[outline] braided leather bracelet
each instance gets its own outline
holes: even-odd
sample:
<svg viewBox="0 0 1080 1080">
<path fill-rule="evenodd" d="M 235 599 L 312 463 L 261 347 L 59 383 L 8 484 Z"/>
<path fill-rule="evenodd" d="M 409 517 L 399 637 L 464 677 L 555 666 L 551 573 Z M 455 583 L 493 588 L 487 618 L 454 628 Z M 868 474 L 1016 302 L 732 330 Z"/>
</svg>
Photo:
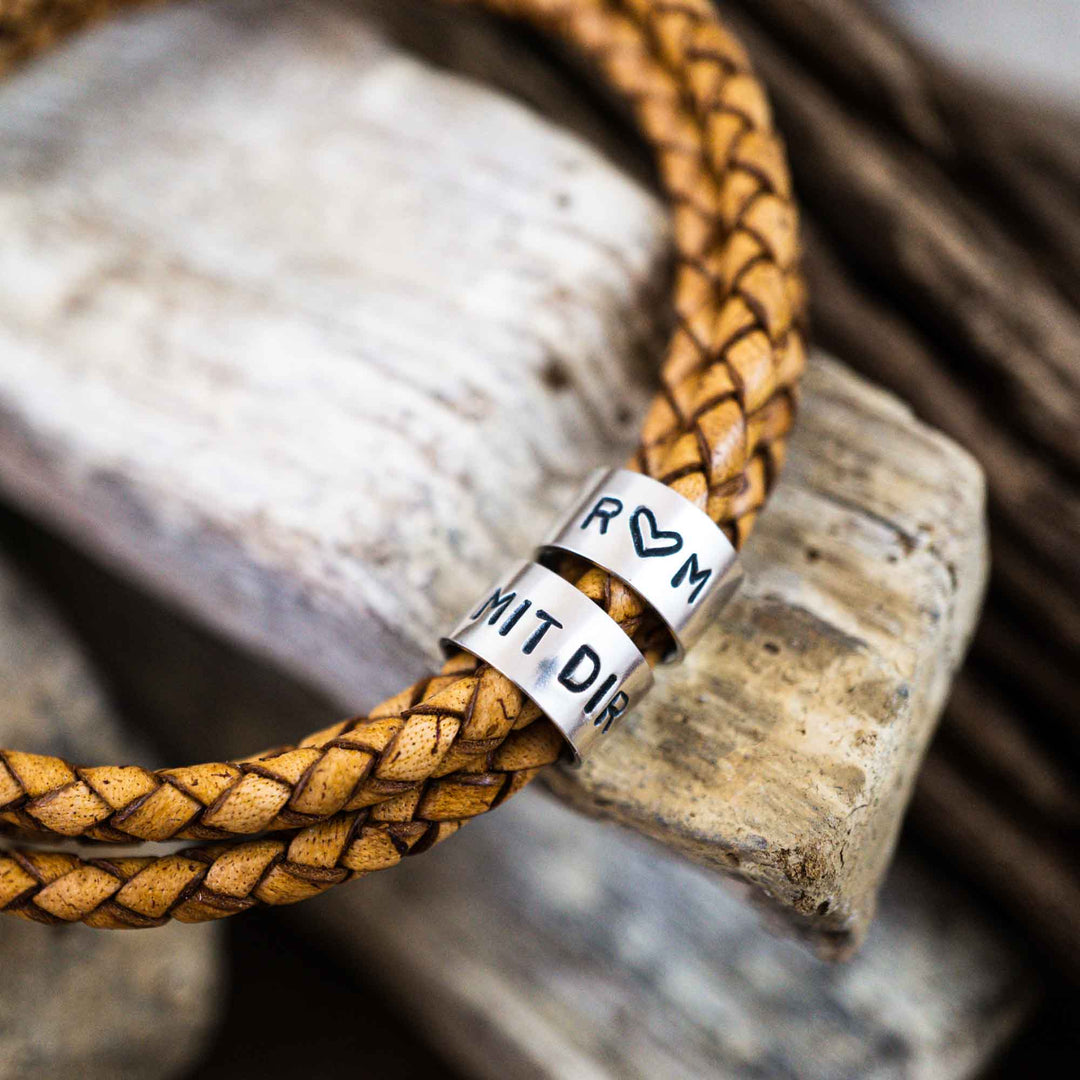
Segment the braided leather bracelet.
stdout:
<svg viewBox="0 0 1080 1080">
<path fill-rule="evenodd" d="M 0 750 L 0 828 L 22 837 L 48 835 L 123 844 L 188 837 L 204 845 L 167 856 L 93 858 L 29 848 L 0 850 L 0 910 L 39 922 L 122 928 L 219 918 L 261 904 L 289 904 L 427 849 L 525 786 L 543 767 L 608 732 L 649 678 L 650 666 L 689 643 L 730 588 L 734 550 L 742 546 L 781 468 L 804 362 L 804 292 L 798 266 L 798 227 L 784 154 L 765 96 L 742 48 L 720 24 L 707 0 L 475 0 L 483 6 L 527 21 L 577 47 L 628 103 L 656 156 L 660 180 L 672 208 L 676 257 L 673 331 L 661 371 L 662 387 L 643 424 L 638 452 L 625 468 L 597 478 L 544 552 L 543 565 L 527 564 L 488 593 L 454 632 L 444 668 L 363 715 L 309 735 L 296 746 L 238 761 L 152 771 L 137 767 L 75 767 L 56 757 Z M 5 69 L 91 19 L 131 0 L 0 0 L 0 69 Z M 562 724 L 561 731 L 522 687 Z"/>
</svg>

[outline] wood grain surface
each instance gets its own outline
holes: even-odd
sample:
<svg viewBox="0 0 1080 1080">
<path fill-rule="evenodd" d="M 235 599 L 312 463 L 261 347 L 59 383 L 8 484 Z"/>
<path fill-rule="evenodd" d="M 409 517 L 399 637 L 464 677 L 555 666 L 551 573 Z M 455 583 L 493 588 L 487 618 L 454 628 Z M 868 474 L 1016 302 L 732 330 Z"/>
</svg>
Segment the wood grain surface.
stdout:
<svg viewBox="0 0 1080 1080">
<path fill-rule="evenodd" d="M 51 930 L 9 918 L 0 922 L 0 1080 L 22 1080 L 76 1074 L 88 1080 L 168 1080 L 192 1066 L 214 1032 L 223 983 L 222 936 L 220 927 L 169 928 L 158 935 L 105 935 L 80 927 Z M 6 745 L 32 742 L 52 753 L 76 757 L 138 753 L 148 757 L 144 744 L 121 726 L 81 648 L 40 592 L 4 558 L 0 558 L 0 737 Z"/>
<path fill-rule="evenodd" d="M 529 790 L 505 808 L 505 821 L 482 819 L 429 859 L 415 860 L 353 892 L 340 890 L 294 915 L 349 960 L 376 972 L 406 1012 L 472 1076 L 631 1080 L 765 1077 L 810 1080 L 950 1080 L 977 1076 L 1019 1025 L 1036 995 L 1024 958 L 967 896 L 910 855 L 900 857 L 883 890 L 881 912 L 859 955 L 848 966 L 823 965 L 790 942 L 777 939 L 710 875 L 625 832 L 584 820 Z"/>
</svg>

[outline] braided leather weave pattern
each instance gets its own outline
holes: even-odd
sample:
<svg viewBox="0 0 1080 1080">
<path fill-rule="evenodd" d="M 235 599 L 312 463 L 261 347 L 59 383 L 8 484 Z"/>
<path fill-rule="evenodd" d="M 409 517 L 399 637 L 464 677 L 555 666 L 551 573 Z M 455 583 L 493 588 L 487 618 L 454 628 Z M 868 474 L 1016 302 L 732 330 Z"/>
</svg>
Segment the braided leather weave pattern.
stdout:
<svg viewBox="0 0 1080 1080">
<path fill-rule="evenodd" d="M 136 767 L 76 767 L 56 757 L 0 750 L 0 827 L 19 835 L 47 834 L 118 843 L 185 838 L 209 843 L 166 857 L 95 859 L 25 848 L 0 852 L 0 910 L 42 922 L 77 921 L 99 927 L 138 927 L 222 917 L 255 905 L 294 902 L 430 847 L 520 789 L 561 753 L 561 735 L 506 678 L 471 657 L 459 654 L 433 678 L 422 680 L 369 713 L 308 736 L 296 746 L 238 761 L 152 771 Z M 662 387 L 643 424 L 640 446 L 630 466 L 661 480 L 705 509 L 741 547 L 782 465 L 804 361 L 804 292 L 798 266 L 798 228 L 785 158 L 765 97 L 742 48 L 721 26 L 706 0 L 478 0 L 485 6 L 532 22 L 578 47 L 629 103 L 656 155 L 660 180 L 672 206 L 677 264 L 673 301 L 675 325 L 661 372 Z M 74 27 L 126 1 L 0 0 L 0 69 L 10 66 Z M 662 629 L 633 593 L 605 573 L 568 559 L 561 572 L 614 618 L 654 662 L 663 650 Z"/>
</svg>

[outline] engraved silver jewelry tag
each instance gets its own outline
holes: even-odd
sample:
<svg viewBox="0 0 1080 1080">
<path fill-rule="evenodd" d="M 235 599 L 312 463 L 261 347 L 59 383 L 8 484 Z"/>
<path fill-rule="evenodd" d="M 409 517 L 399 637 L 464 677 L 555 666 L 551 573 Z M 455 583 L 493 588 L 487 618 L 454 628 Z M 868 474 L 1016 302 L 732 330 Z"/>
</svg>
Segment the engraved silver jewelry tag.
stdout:
<svg viewBox="0 0 1080 1080">
<path fill-rule="evenodd" d="M 644 657 L 624 631 L 601 607 L 556 573 L 534 562 L 521 562 L 486 593 L 442 642 L 444 649 L 460 648 L 487 662 L 524 692 L 562 730 L 577 765 L 588 748 L 613 729 L 616 723 L 650 689 L 654 676 Z"/>
<path fill-rule="evenodd" d="M 560 522 L 538 553 L 561 550 L 583 557 L 623 581 L 660 615 L 672 634 L 676 650 L 665 659 L 680 661 L 736 590 L 743 575 L 736 550 L 718 526 L 704 512 L 675 491 L 654 479 L 623 469 L 605 469 L 592 474 L 573 510 Z"/>
</svg>

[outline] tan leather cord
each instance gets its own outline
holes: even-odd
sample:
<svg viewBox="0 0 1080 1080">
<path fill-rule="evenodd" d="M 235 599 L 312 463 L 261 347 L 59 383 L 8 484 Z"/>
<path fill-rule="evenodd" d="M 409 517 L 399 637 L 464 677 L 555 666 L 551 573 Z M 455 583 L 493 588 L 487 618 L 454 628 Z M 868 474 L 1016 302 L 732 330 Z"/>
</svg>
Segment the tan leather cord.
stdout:
<svg viewBox="0 0 1080 1080">
<path fill-rule="evenodd" d="M 558 755 L 562 737 L 510 683 L 488 666 L 458 655 L 433 679 L 424 680 L 363 716 L 311 735 L 297 746 L 243 761 L 152 771 L 134 767 L 77 768 L 55 757 L 0 750 L 0 821 L 15 831 L 127 843 L 178 837 L 221 842 L 172 856 L 105 860 L 23 849 L 0 853 L 0 910 L 45 922 L 80 920 L 94 926 L 143 926 L 220 917 L 259 903 L 289 903 L 427 848 L 518 790 Z M 784 155 L 761 88 L 740 46 L 722 29 L 706 0 L 481 0 L 486 6 L 533 22 L 579 47 L 632 106 L 644 136 L 655 147 L 661 182 L 672 203 L 677 264 L 674 294 L 675 327 L 662 370 L 662 388 L 643 426 L 635 466 L 698 502 L 741 547 L 782 463 L 804 357 L 796 217 Z M 23 58 L 75 25 L 119 4 L 0 0 L 0 69 Z M 568 563 L 563 574 L 610 613 L 654 658 L 659 653 L 656 623 L 631 592 L 601 571 Z"/>
</svg>

